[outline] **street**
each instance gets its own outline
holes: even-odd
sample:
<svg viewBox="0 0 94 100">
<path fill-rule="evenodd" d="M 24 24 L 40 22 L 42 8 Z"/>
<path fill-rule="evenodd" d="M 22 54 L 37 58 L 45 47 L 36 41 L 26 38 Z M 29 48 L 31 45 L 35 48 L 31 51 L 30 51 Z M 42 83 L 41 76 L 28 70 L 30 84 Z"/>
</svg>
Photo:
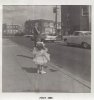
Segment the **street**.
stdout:
<svg viewBox="0 0 94 100">
<path fill-rule="evenodd" d="M 51 55 L 51 62 L 53 62 L 56 66 L 57 64 L 60 68 L 64 69 L 69 72 L 76 76 L 81 78 L 89 82 L 91 81 L 91 50 L 89 49 L 85 49 L 78 47 L 68 46 L 64 46 L 63 43 L 46 43 L 47 48 L 48 47 L 50 55 Z M 33 47 L 33 42 L 29 39 L 31 38 L 19 37 L 14 37 L 9 39 L 16 43 L 29 49 L 32 49 Z"/>
</svg>

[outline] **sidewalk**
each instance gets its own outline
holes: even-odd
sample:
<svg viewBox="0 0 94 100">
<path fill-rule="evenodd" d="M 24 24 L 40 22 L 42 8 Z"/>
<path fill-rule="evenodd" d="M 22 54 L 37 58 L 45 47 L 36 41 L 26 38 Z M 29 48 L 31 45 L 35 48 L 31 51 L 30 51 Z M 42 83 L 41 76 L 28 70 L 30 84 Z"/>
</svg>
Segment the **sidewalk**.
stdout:
<svg viewBox="0 0 94 100">
<path fill-rule="evenodd" d="M 48 73 L 41 75 L 36 73 L 37 71 L 37 67 L 32 60 L 32 52 L 28 49 L 24 47 L 22 47 L 14 43 L 12 43 L 11 46 L 3 46 L 3 82 L 2 86 L 3 88 L 3 92 L 53 92 L 70 93 L 89 93 L 91 89 L 81 83 L 77 80 L 74 79 L 76 78 L 72 78 L 70 74 L 69 76 L 64 70 L 59 69 L 59 67 L 54 65 L 55 64 L 49 63 L 48 62 L 47 66 L 45 66 L 45 71 Z"/>
</svg>

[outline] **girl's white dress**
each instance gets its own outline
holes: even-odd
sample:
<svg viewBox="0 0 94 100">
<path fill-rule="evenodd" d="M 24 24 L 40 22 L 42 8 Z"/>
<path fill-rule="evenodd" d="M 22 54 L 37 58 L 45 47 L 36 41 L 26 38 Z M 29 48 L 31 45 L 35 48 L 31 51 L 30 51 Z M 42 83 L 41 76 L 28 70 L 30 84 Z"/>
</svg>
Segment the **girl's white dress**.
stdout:
<svg viewBox="0 0 94 100">
<path fill-rule="evenodd" d="M 38 51 L 35 47 L 33 51 L 34 57 L 33 62 L 34 60 L 35 64 L 43 65 L 47 63 L 49 60 L 50 62 L 50 54 L 47 53 L 47 48 L 46 50 L 42 50 Z"/>
</svg>

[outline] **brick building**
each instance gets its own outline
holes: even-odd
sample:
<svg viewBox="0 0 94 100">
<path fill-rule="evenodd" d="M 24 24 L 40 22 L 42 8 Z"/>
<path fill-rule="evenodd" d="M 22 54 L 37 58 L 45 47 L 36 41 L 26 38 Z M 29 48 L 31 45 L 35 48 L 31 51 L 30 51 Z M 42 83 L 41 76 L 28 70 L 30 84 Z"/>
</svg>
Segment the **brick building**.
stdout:
<svg viewBox="0 0 94 100">
<path fill-rule="evenodd" d="M 3 35 L 16 35 L 14 34 L 19 33 L 20 29 L 20 26 L 18 25 L 11 25 L 3 24 Z"/>
<path fill-rule="evenodd" d="M 91 6 L 89 5 L 62 5 L 61 8 L 61 21 L 62 25 L 61 23 L 62 27 L 63 35 L 68 34 L 72 34 L 74 30 L 75 31 L 90 31 L 91 29 Z"/>
</svg>

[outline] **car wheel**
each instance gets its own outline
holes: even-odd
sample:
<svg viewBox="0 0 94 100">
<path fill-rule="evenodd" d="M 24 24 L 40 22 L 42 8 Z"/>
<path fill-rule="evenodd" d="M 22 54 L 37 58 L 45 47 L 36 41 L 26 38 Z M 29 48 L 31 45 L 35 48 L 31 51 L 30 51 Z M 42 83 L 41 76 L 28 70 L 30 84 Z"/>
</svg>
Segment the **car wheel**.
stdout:
<svg viewBox="0 0 94 100">
<path fill-rule="evenodd" d="M 83 44 L 82 42 L 82 47 L 84 48 L 88 48 L 89 47 L 88 43 L 84 42 Z"/>
</svg>

